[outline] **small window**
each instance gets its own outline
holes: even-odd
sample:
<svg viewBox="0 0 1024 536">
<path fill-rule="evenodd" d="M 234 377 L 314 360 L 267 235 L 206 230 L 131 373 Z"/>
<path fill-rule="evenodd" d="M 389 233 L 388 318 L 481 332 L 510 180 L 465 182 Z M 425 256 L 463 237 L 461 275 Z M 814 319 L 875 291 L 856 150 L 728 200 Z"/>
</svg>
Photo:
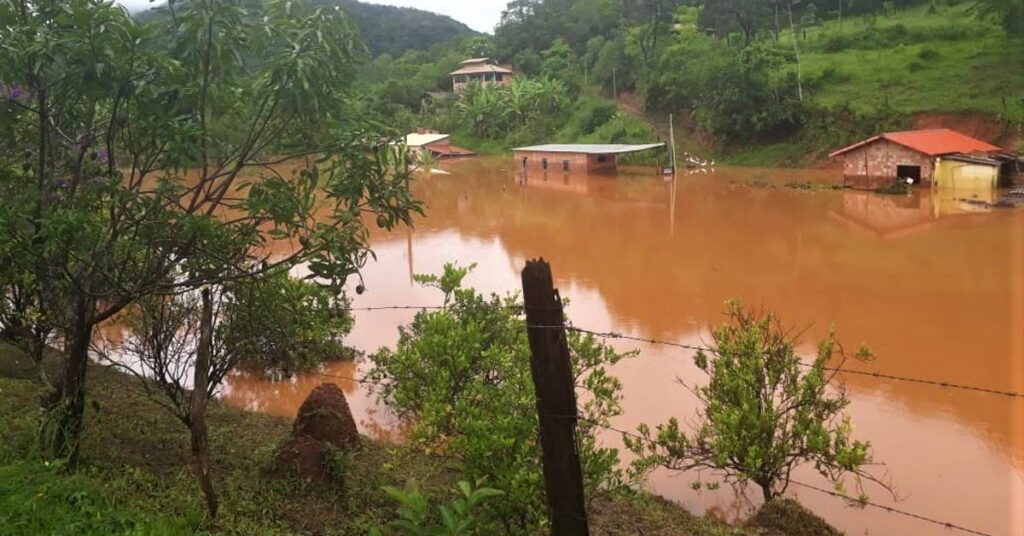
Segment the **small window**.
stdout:
<svg viewBox="0 0 1024 536">
<path fill-rule="evenodd" d="M 605 163 L 607 160 L 607 156 L 602 154 L 597 156 L 597 161 L 600 163 Z"/>
<path fill-rule="evenodd" d="M 502 82 L 503 80 L 503 75 L 502 73 L 498 73 L 497 75 L 496 73 L 496 81 L 498 82 Z"/>
<path fill-rule="evenodd" d="M 562 163 L 562 167 L 563 171 L 569 171 L 570 161 L 568 160 L 563 160 Z"/>
<path fill-rule="evenodd" d="M 546 158 L 542 158 L 542 169 L 547 170 L 548 168 L 548 159 Z"/>
</svg>

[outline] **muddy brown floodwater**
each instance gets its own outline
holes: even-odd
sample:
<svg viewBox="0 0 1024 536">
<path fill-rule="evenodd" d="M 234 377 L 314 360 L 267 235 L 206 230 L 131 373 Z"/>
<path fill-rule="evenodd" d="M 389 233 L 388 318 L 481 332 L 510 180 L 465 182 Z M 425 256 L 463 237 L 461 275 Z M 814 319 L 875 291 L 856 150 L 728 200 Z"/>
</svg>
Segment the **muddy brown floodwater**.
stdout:
<svg viewBox="0 0 1024 536">
<path fill-rule="evenodd" d="M 515 177 L 510 158 L 483 158 L 441 164 L 450 174 L 420 175 L 413 190 L 429 207 L 414 230 L 372 236 L 378 259 L 362 273 L 369 292 L 354 298 L 353 307 L 440 304 L 438 292 L 414 285 L 412 273 L 437 273 L 447 260 L 479 264 L 466 283 L 484 291 L 517 291 L 524 261 L 541 255 L 551 262 L 558 287 L 572 301 L 566 313 L 577 326 L 687 344 L 707 342 L 710 327 L 722 322 L 725 300 L 735 299 L 776 310 L 786 323 L 807 328 L 803 350 L 807 354 L 832 325 L 848 347 L 867 342 L 878 357 L 873 363 L 850 365 L 861 370 L 1024 392 L 1024 211 L 986 212 L 959 200 L 972 192 L 934 194 L 926 190 L 900 198 L 851 191 L 799 190 L 781 186 L 787 181 L 835 182 L 835 171 L 719 169 L 709 173 L 681 176 L 675 185 L 653 175 L 624 174 L 617 178 L 561 175 Z M 869 441 L 900 495 L 896 502 L 882 490 L 868 487 L 873 501 L 994 535 L 1024 535 L 1024 399 L 846 374 L 856 437 Z M 614 368 L 624 384 L 624 415 L 614 423 L 619 429 L 694 415 L 694 400 L 675 380 L 701 381 L 688 350 L 612 340 L 621 349 L 640 348 L 641 355 Z M 241 407 L 292 418 L 307 393 L 322 381 L 335 381 L 345 390 L 363 432 L 392 442 L 401 438 L 401 426 L 364 387 L 351 381 L 369 364 L 331 363 L 321 372 L 274 384 L 245 374 L 232 376 L 223 398 Z M 873 508 L 855 510 L 837 498 L 793 487 L 789 492 L 849 535 L 948 535 L 947 529 Z M 689 485 L 713 475 L 655 473 L 649 489 L 694 510 L 737 520 L 749 507 L 729 487 L 697 493 Z M 398 326 L 410 321 L 416 311 L 360 311 L 348 343 L 368 352 L 396 342 Z M 810 471 L 800 471 L 794 478 L 813 485 L 827 485 Z M 621 447 L 617 434 L 608 433 L 601 440 Z"/>
</svg>

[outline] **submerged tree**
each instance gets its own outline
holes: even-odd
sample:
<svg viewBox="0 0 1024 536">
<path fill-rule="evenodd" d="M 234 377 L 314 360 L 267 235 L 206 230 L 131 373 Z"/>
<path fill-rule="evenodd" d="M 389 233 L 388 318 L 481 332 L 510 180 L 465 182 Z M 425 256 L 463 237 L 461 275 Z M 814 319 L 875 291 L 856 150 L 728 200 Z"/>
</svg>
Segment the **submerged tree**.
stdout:
<svg viewBox="0 0 1024 536">
<path fill-rule="evenodd" d="M 146 296 L 174 294 L 302 263 L 336 290 L 364 263 L 369 253 L 365 215 L 385 229 L 408 222 L 421 205 L 411 198 L 404 154 L 367 126 L 345 121 L 347 88 L 363 48 L 347 19 L 339 10 L 306 10 L 300 2 L 278 0 L 257 4 L 235 0 L 181 0 L 171 3 L 173 17 L 154 26 L 139 25 L 120 6 L 91 0 L 0 0 L 0 77 L 9 89 L 0 124 L 7 125 L 6 149 L 29 154 L 30 164 L 10 177 L 3 175 L 0 226 L 9 245 L 23 256 L 40 290 L 43 310 L 65 344 L 64 370 L 45 408 L 41 439 L 46 450 L 75 462 L 82 421 L 89 350 L 95 327 Z M 285 239 L 295 240 L 281 251 L 273 246 Z"/>
<path fill-rule="evenodd" d="M 729 322 L 713 332 L 714 348 L 697 351 L 695 364 L 710 377 L 707 385 L 690 389 L 698 399 L 697 421 L 693 431 L 684 431 L 676 417 L 656 427 L 654 434 L 646 424 L 639 427 L 639 437 L 624 437 L 627 447 L 639 456 L 634 468 L 642 472 L 658 466 L 680 471 L 707 469 L 723 474 L 726 481 L 740 483 L 753 482 L 759 486 L 766 502 L 786 492 L 793 469 L 806 463 L 841 489 L 844 475 L 854 475 L 863 499 L 862 480 L 879 483 L 888 489 L 888 484 L 864 470 L 871 464 L 870 443 L 852 439 L 852 426 L 844 411 L 850 402 L 834 369 L 841 367 L 845 357 L 833 333 L 819 343 L 817 357 L 805 365 L 795 353 L 797 339 L 781 327 L 775 315 L 754 313 L 733 302 L 729 311 Z M 856 356 L 866 359 L 871 353 L 863 347 Z M 837 356 L 840 362 L 830 364 Z"/>
</svg>

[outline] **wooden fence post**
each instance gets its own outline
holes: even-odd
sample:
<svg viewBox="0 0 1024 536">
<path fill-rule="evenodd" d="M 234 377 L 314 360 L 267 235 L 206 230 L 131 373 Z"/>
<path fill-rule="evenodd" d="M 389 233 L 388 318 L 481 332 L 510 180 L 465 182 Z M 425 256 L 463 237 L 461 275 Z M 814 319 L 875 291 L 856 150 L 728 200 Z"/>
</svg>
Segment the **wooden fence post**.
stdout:
<svg viewBox="0 0 1024 536">
<path fill-rule="evenodd" d="M 577 412 L 574 382 L 560 296 L 554 288 L 550 265 L 542 259 L 528 261 L 522 272 L 523 293 L 529 342 L 531 350 L 531 372 L 536 394 L 546 493 L 553 536 L 589 536 L 585 507 L 582 475 L 576 438 Z"/>
</svg>

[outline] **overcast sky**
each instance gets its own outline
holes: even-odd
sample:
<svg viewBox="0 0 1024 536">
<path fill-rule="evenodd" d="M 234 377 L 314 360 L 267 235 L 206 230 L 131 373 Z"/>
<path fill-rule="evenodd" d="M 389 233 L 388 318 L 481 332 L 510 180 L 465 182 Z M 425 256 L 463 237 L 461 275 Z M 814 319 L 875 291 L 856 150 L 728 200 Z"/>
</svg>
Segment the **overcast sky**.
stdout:
<svg viewBox="0 0 1024 536">
<path fill-rule="evenodd" d="M 482 32 L 492 33 L 508 0 L 376 0 L 366 3 L 413 7 L 446 15 L 466 24 L 475 30 Z M 147 0 L 116 0 L 121 4 L 127 6 L 131 11 L 143 10 L 156 5 L 163 4 L 162 0 L 154 3 Z"/>
</svg>

